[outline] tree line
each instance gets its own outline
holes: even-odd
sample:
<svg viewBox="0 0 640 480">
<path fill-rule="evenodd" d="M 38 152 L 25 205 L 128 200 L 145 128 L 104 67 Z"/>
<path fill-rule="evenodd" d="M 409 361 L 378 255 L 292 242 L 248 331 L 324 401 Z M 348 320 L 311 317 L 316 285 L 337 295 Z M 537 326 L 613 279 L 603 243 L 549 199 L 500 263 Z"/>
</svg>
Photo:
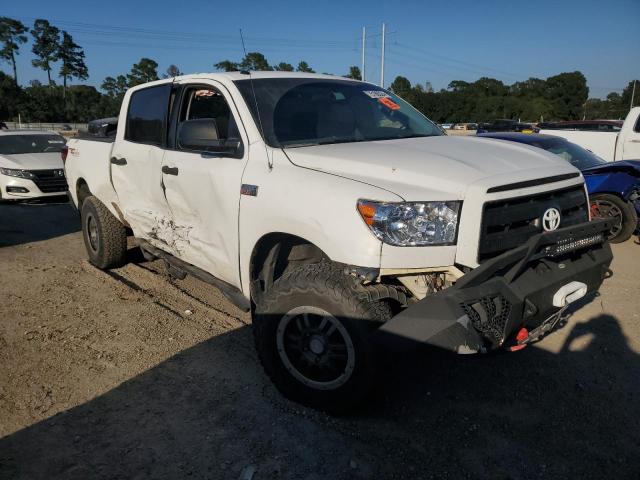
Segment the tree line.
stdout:
<svg viewBox="0 0 640 480">
<path fill-rule="evenodd" d="M 429 83 L 412 85 L 407 78 L 398 75 L 389 88 L 413 105 L 433 120 L 440 123 L 482 122 L 499 118 L 516 119 L 527 122 L 587 119 L 613 119 L 624 118 L 630 107 L 634 81 L 630 81 L 620 94 L 616 92 L 609 93 L 605 99 L 589 98 L 586 79 L 580 71 L 562 73 L 545 79 L 533 78 L 508 85 L 497 79 L 483 77 L 474 82 L 468 82 L 457 80 L 451 82 L 446 89 L 434 92 Z M 640 105 L 640 95 L 636 95 L 633 105 Z M 640 80 L 636 81 L 640 88 Z"/>
<path fill-rule="evenodd" d="M 60 29 L 45 19 L 35 19 L 31 29 L 18 20 L 0 16 L 0 60 L 10 64 L 13 76 L 0 72 L 0 120 L 16 121 L 19 113 L 23 122 L 86 122 L 92 119 L 117 115 L 125 92 L 130 87 L 159 79 L 158 63 L 148 57 L 132 65 L 130 72 L 106 77 L 98 89 L 88 85 L 71 85 L 72 79 L 85 80 L 89 77 L 84 51 L 67 31 Z M 566 72 L 544 79 L 533 78 L 508 85 L 497 79 L 483 77 L 474 82 L 454 80 L 445 89 L 435 92 L 429 82 L 413 85 L 403 76 L 397 76 L 389 88 L 436 122 L 477 122 L 503 118 L 519 119 L 523 121 L 564 120 L 623 117 L 629 109 L 633 82 L 629 82 L 621 94 L 612 91 L 605 99 L 589 99 L 586 79 L 581 72 Z M 251 70 L 256 71 L 293 71 L 315 73 L 314 69 L 304 60 L 300 60 L 296 67 L 286 62 L 270 63 L 261 52 L 248 52 L 240 61 L 220 60 L 212 66 L 219 71 Z M 32 37 L 32 66 L 47 72 L 47 85 L 33 79 L 25 86 L 19 85 L 16 60 L 21 48 L 28 40 L 28 34 Z M 170 65 L 161 76 L 167 78 L 183 74 L 176 65 Z M 360 67 L 350 66 L 346 78 L 361 79 Z M 640 99 L 640 81 L 636 98 Z M 63 80 L 61 85 L 56 82 L 56 78 Z"/>
</svg>

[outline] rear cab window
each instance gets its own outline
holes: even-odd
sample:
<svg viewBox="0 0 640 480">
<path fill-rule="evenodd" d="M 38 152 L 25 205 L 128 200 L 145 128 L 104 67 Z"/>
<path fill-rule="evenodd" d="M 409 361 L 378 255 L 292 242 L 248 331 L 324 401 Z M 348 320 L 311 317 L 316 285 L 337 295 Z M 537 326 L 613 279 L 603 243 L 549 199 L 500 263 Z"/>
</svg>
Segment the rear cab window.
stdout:
<svg viewBox="0 0 640 480">
<path fill-rule="evenodd" d="M 172 84 L 168 83 L 152 87 L 142 89 L 132 93 L 129 102 L 125 133 L 125 140 L 133 142 L 157 146 L 164 146 L 166 137 L 167 122 L 172 95 Z"/>
</svg>

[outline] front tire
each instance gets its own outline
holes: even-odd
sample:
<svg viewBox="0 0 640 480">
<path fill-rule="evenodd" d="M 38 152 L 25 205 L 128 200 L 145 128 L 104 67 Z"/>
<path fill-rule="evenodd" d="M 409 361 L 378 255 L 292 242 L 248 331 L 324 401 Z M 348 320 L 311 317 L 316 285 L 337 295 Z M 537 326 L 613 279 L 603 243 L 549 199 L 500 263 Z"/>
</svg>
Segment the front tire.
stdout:
<svg viewBox="0 0 640 480">
<path fill-rule="evenodd" d="M 638 217 L 633 205 L 614 195 L 607 194 L 593 195 L 590 199 L 591 217 L 608 219 L 614 223 L 608 238 L 611 243 L 620 243 L 628 240 L 637 227 Z"/>
<path fill-rule="evenodd" d="M 305 265 L 283 275 L 262 298 L 256 309 L 253 320 L 253 332 L 257 352 L 265 371 L 282 394 L 289 399 L 314 408 L 336 414 L 344 413 L 362 401 L 372 388 L 375 378 L 376 352 L 370 340 L 370 333 L 391 316 L 390 308 L 386 303 L 371 300 L 357 281 L 329 263 Z"/>
<path fill-rule="evenodd" d="M 90 263 L 101 269 L 107 269 L 123 265 L 126 261 L 127 239 L 126 229 L 96 197 L 90 196 L 83 201 L 81 209 L 81 216 L 83 237 Z"/>
</svg>

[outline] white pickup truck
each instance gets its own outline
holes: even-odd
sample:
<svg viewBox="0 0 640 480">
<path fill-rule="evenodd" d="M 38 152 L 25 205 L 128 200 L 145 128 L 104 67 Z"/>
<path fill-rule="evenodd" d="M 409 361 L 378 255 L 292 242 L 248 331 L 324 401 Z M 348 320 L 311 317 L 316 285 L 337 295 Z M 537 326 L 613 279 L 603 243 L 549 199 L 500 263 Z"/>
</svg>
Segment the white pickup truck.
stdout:
<svg viewBox="0 0 640 480">
<path fill-rule="evenodd" d="M 286 397 L 331 412 L 343 411 L 363 399 L 372 384 L 381 346 L 433 345 L 460 353 L 484 352 L 500 347 L 521 348 L 552 328 L 565 305 L 599 289 L 613 256 L 605 239 L 606 221 L 590 221 L 583 177 L 570 164 L 542 150 L 514 143 L 490 142 L 471 137 L 450 137 L 399 97 L 371 84 L 331 76 L 277 72 L 236 72 L 184 76 L 137 86 L 125 94 L 115 137 L 71 139 L 64 155 L 72 200 L 80 211 L 85 243 L 90 261 L 101 269 L 125 263 L 127 233 L 132 232 L 147 259 L 163 258 L 171 275 L 180 278 L 189 273 L 218 287 L 238 307 L 251 312 L 256 349 L 267 374 Z"/>
<path fill-rule="evenodd" d="M 591 151 L 600 157 L 607 161 L 630 160 L 640 160 L 640 107 L 634 107 L 629 112 L 619 132 L 603 131 L 585 131 L 546 129 L 541 130 L 540 133 L 562 137 Z"/>
</svg>

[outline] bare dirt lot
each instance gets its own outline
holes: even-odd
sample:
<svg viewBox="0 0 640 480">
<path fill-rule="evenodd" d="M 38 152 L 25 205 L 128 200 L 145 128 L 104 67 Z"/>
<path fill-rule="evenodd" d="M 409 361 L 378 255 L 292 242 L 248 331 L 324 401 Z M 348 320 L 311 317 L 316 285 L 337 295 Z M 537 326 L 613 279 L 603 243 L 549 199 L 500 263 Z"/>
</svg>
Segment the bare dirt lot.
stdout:
<svg viewBox="0 0 640 480">
<path fill-rule="evenodd" d="M 0 478 L 201 478 L 306 479 L 377 478 L 640 478 L 640 247 L 632 241 L 614 247 L 614 276 L 606 282 L 601 295 L 573 314 L 561 330 L 521 352 L 468 357 L 427 350 L 391 358 L 381 373 L 379 388 L 367 406 L 350 417 L 332 418 L 284 400 L 265 377 L 253 349 L 249 317 L 232 306 L 214 288 L 194 280 L 169 281 L 160 262 L 146 263 L 132 247 L 128 266 L 105 273 L 87 265 L 76 212 L 68 205 L 0 205 Z"/>
</svg>

